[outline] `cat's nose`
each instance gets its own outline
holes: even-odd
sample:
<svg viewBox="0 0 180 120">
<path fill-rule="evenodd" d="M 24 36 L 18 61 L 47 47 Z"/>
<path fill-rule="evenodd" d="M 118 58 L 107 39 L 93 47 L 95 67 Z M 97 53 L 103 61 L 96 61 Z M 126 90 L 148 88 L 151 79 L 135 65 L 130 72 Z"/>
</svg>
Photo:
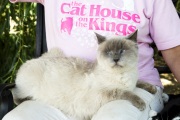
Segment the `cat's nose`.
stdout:
<svg viewBox="0 0 180 120">
<path fill-rule="evenodd" d="M 119 60 L 118 58 L 112 60 L 115 60 L 113 61 L 117 63 Z"/>
</svg>

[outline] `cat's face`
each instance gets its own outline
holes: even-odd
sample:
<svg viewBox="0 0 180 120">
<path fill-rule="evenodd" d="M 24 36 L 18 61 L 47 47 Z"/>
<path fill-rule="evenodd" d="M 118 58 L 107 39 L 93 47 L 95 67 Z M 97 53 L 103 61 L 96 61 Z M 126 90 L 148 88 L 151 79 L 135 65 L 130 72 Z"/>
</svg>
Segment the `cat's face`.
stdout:
<svg viewBox="0 0 180 120">
<path fill-rule="evenodd" d="M 111 69 L 121 71 L 123 72 L 128 70 L 134 67 L 137 67 L 138 55 L 137 53 L 138 51 L 136 40 L 137 33 L 135 33 L 128 38 L 114 37 L 116 38 L 109 38 L 109 39 L 105 37 L 98 34 L 96 34 L 98 41 L 99 45 L 98 50 L 98 54 L 97 58 L 98 64 L 102 66 L 103 67 L 108 70 L 108 69 L 111 70 Z"/>
</svg>

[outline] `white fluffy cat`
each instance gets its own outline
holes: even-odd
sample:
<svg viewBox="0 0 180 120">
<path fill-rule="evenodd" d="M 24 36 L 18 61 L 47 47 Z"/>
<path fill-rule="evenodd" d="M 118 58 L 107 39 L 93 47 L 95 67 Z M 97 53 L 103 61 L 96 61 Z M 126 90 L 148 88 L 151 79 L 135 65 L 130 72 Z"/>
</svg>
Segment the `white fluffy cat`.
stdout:
<svg viewBox="0 0 180 120">
<path fill-rule="evenodd" d="M 67 57 L 63 54 L 61 50 L 57 49 L 53 49 L 49 52 L 36 59 L 29 60 L 21 66 L 18 72 L 16 80 L 16 87 L 12 90 L 15 101 L 18 104 L 28 99 L 40 101 L 50 105 L 52 105 L 64 112 L 64 113 L 74 117 L 79 120 L 90 120 L 91 118 L 98 110 L 102 105 L 110 101 L 120 99 L 128 100 L 135 106 L 140 110 L 144 110 L 145 106 L 145 102 L 140 98 L 132 92 L 136 86 L 138 78 L 137 66 L 138 56 L 138 50 L 136 42 L 136 33 L 128 38 L 121 38 L 117 37 L 109 39 L 103 36 L 96 34 L 99 46 L 97 56 L 97 61 L 89 62 L 80 58 Z M 153 93 L 157 92 L 156 91 L 155 87 L 145 83 L 137 83 L 141 87 L 151 91 Z"/>
</svg>

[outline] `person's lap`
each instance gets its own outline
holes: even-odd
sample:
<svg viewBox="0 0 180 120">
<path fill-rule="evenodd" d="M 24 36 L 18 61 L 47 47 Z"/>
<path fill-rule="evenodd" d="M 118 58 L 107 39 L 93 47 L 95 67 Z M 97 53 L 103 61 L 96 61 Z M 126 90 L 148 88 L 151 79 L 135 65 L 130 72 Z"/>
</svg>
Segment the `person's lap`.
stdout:
<svg viewBox="0 0 180 120">
<path fill-rule="evenodd" d="M 92 119 L 93 120 L 131 120 L 129 119 L 138 120 L 148 120 L 149 116 L 149 111 L 152 109 L 159 112 L 163 107 L 163 102 L 161 98 L 162 93 L 160 89 L 156 95 L 152 95 L 144 90 L 137 88 L 135 91 L 135 93 L 141 97 L 147 103 L 146 108 L 144 111 L 140 111 L 129 102 L 124 100 L 118 100 L 110 102 L 101 107 L 97 113 Z M 7 114 L 2 120 L 75 120 L 75 119 L 65 116 L 64 114 L 57 109 L 51 106 L 41 103 L 34 101 L 26 101 L 19 105 L 14 109 Z"/>
<path fill-rule="evenodd" d="M 36 101 L 26 101 L 24 102 L 16 107 L 16 108 L 9 112 L 2 120 L 71 120 L 69 119 L 61 112 L 57 109 L 51 106 L 47 105 L 44 104 Z"/>
<path fill-rule="evenodd" d="M 163 106 L 162 94 L 162 90 L 158 87 L 158 92 L 154 95 L 151 94 L 144 90 L 137 88 L 134 92 L 142 98 L 146 103 L 146 109 L 143 111 L 138 110 L 136 107 L 132 106 L 133 105 L 129 102 L 124 100 L 118 100 L 110 102 L 101 107 L 97 113 L 93 118 L 92 120 L 148 120 L 151 115 L 150 114 L 151 109 L 153 111 L 159 112 L 162 110 Z"/>
</svg>

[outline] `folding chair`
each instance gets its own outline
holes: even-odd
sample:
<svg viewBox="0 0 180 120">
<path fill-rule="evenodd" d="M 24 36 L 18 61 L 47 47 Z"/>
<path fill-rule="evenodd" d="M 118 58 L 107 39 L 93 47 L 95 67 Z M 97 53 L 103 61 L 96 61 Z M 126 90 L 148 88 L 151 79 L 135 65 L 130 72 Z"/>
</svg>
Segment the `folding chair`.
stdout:
<svg viewBox="0 0 180 120">
<path fill-rule="evenodd" d="M 37 4 L 37 18 L 36 35 L 36 48 L 35 57 L 38 57 L 43 53 L 47 51 L 46 39 L 45 24 L 44 12 L 44 8 L 41 4 Z M 15 87 L 15 84 L 13 83 L 9 84 L 0 84 L 0 119 L 2 119 L 4 115 L 14 108 L 14 106 L 12 94 L 10 90 L 11 88 Z M 164 67 L 164 66 L 162 67 L 157 67 L 158 70 L 160 74 L 163 73 L 169 73 L 171 72 L 168 67 Z M 173 0 L 173 3 L 176 4 L 177 2 L 177 0 Z M 180 16 L 180 15 L 178 12 L 179 16 Z"/>
</svg>

